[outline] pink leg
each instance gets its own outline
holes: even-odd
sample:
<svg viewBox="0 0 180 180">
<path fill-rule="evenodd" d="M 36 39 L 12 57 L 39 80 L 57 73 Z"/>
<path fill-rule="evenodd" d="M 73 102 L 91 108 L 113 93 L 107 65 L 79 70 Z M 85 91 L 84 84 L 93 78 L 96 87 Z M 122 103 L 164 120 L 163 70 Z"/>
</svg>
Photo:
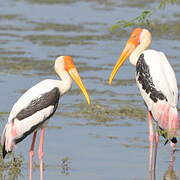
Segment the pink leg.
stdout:
<svg viewBox="0 0 180 180">
<path fill-rule="evenodd" d="M 173 170 L 174 166 L 175 159 L 175 155 L 174 152 L 176 151 L 172 151 L 171 153 L 170 160 L 169 169 Z M 171 142 L 171 145 L 172 143 L 175 147 L 175 144 Z"/>
<path fill-rule="evenodd" d="M 157 152 L 159 139 L 159 132 L 156 132 L 155 135 L 155 146 L 154 157 L 153 168 L 155 171 L 156 167 L 156 162 Z"/>
<path fill-rule="evenodd" d="M 37 131 L 35 131 L 33 135 L 32 142 L 29 152 L 29 180 L 32 180 L 32 162 L 34 154 L 34 147 L 37 133 Z"/>
<path fill-rule="evenodd" d="M 148 111 L 148 119 L 149 135 L 149 140 L 150 144 L 149 149 L 149 180 L 155 180 L 155 174 L 154 163 L 154 159 L 153 146 L 155 138 L 154 137 L 153 127 L 152 118 L 151 112 Z"/>
<path fill-rule="evenodd" d="M 152 165 L 153 155 L 153 147 L 154 135 L 152 121 L 152 117 L 151 112 L 148 111 L 148 120 L 149 134 L 149 140 L 150 144 L 149 149 L 149 171 L 153 170 L 152 169 Z"/>
<path fill-rule="evenodd" d="M 175 152 L 175 148 L 176 144 L 171 142 L 170 143 L 172 149 L 172 153 L 174 153 Z"/>
<path fill-rule="evenodd" d="M 40 134 L 40 142 L 38 151 L 38 155 L 40 164 L 40 180 L 43 180 L 43 154 L 44 154 L 43 150 L 44 140 L 45 128 L 42 128 Z"/>
</svg>

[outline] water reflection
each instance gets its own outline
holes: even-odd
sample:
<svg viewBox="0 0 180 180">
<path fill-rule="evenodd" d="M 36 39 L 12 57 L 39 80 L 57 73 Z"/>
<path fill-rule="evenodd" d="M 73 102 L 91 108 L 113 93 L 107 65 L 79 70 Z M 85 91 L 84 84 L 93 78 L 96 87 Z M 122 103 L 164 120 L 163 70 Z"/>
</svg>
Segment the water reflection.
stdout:
<svg viewBox="0 0 180 180">
<path fill-rule="evenodd" d="M 173 151 L 171 151 L 170 159 L 168 168 L 165 172 L 163 178 L 163 180 L 179 180 L 178 176 L 177 176 L 175 171 L 174 168 L 175 161 L 176 157 L 175 156 L 175 152 Z M 149 180 L 155 180 L 157 179 L 156 174 L 156 169 L 152 169 L 154 170 L 149 171 Z"/>
<path fill-rule="evenodd" d="M 167 170 L 165 172 L 163 178 L 163 180 L 179 180 L 178 175 L 177 177 L 176 173 L 174 169 L 175 157 L 175 153 L 172 153 L 171 156 L 169 166 Z"/>
</svg>

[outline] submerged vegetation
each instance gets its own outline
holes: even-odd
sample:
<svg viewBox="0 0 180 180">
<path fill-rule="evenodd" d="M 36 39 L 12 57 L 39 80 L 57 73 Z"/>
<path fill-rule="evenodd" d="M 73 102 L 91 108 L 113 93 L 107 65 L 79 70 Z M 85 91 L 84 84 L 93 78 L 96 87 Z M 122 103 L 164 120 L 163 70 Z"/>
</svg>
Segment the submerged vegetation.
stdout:
<svg viewBox="0 0 180 180">
<path fill-rule="evenodd" d="M 22 156 L 19 156 L 15 157 L 14 153 L 12 153 L 8 155 L 7 156 L 5 161 L 2 157 L 2 146 L 0 146 L 0 179 L 3 180 L 15 180 L 22 175 L 21 172 L 21 171 L 23 160 Z"/>
<path fill-rule="evenodd" d="M 86 125 L 100 125 L 103 123 L 111 122 L 117 120 L 125 118 L 132 118 L 138 120 L 144 120 L 146 116 L 146 114 L 144 110 L 140 108 L 128 105 L 121 106 L 121 108 L 111 108 L 105 105 L 99 103 L 95 103 L 88 106 L 86 106 L 82 103 L 83 104 L 76 104 L 76 106 L 77 110 L 74 112 L 68 113 L 70 112 L 61 112 L 60 115 L 74 118 L 84 118 L 88 120 L 94 120 L 96 121 L 92 123 L 87 122 Z M 125 126 L 128 125 L 123 123 Z M 58 112 L 57 115 L 59 114 Z"/>
<path fill-rule="evenodd" d="M 61 170 L 61 174 L 66 175 L 70 175 L 70 168 L 71 170 L 70 165 L 71 161 L 69 160 L 72 160 L 68 157 L 65 157 L 61 159 L 61 162 L 59 166 Z"/>
</svg>

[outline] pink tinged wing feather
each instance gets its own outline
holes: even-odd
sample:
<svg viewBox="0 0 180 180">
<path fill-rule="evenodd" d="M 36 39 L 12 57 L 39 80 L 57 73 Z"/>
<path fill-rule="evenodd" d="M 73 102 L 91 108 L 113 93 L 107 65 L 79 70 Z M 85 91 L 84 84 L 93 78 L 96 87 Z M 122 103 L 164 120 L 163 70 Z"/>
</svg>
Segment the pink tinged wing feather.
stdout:
<svg viewBox="0 0 180 180">
<path fill-rule="evenodd" d="M 172 135 L 176 134 L 177 136 L 176 132 L 179 128 L 180 126 L 180 122 L 178 117 L 178 113 L 176 108 L 171 107 L 169 111 L 169 122 L 168 129 Z"/>
<path fill-rule="evenodd" d="M 18 119 L 14 119 L 10 122 L 6 124 L 2 137 L 1 144 L 4 145 L 5 145 L 5 150 L 8 152 L 12 151 L 14 147 L 15 144 L 14 141 L 19 138 L 26 132 L 27 132 L 34 126 L 35 126 L 41 122 L 42 122 L 42 120 L 49 116 L 53 111 L 53 106 L 50 106 L 42 110 L 37 112 L 31 116 L 24 119 L 20 121 Z"/>
<path fill-rule="evenodd" d="M 142 95 L 148 107 L 148 110 L 152 112 L 154 118 L 157 122 L 160 127 L 168 131 L 169 135 L 177 135 L 177 131 L 180 135 L 180 129 L 179 131 L 180 123 L 178 116 L 177 109 L 176 109 L 178 97 L 178 91 L 176 78 L 174 72 L 165 55 L 161 52 L 156 51 L 152 50 L 147 50 L 143 52 L 145 61 L 149 68 L 152 79 L 154 85 L 157 90 L 162 92 L 165 97 L 167 98 L 167 101 L 163 100 L 159 100 L 156 102 L 152 101 L 148 94 L 142 89 L 141 85 L 137 83 L 137 85 L 138 85 Z"/>
<path fill-rule="evenodd" d="M 176 133 L 180 126 L 180 122 L 178 118 L 178 114 L 177 109 L 171 106 L 166 102 L 164 101 L 165 102 L 161 101 L 163 102 L 159 102 L 153 105 L 152 113 L 154 118 L 157 122 L 160 127 L 167 132 L 169 138 L 173 138 L 172 137 L 177 135 L 177 133 Z"/>
<path fill-rule="evenodd" d="M 13 148 L 15 144 L 14 143 L 14 139 L 16 135 L 16 131 L 13 127 L 13 123 L 7 123 L 5 127 L 2 135 L 1 144 L 5 146 L 5 150 L 8 152 L 12 151 Z"/>
</svg>

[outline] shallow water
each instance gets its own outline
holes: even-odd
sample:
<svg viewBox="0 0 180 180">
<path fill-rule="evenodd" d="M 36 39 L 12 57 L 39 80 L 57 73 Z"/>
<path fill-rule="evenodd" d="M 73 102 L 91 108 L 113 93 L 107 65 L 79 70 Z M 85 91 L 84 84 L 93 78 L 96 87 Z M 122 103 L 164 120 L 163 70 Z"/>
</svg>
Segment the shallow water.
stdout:
<svg viewBox="0 0 180 180">
<path fill-rule="evenodd" d="M 38 82 L 47 78 L 56 79 L 57 77 L 53 68 L 54 61 L 57 56 L 67 54 L 73 56 L 76 65 L 91 96 L 92 105 L 86 105 L 85 99 L 73 82 L 72 90 L 62 98 L 56 114 L 51 118 L 46 132 L 45 155 L 44 159 L 45 165 L 45 179 L 54 179 L 79 180 L 83 179 L 108 180 L 125 179 L 129 180 L 142 179 L 147 179 L 148 175 L 148 140 L 147 125 L 146 121 L 147 117 L 145 108 L 134 80 L 134 74 L 135 68 L 130 65 L 128 61 L 121 69 L 113 82 L 112 86 L 108 86 L 108 77 L 127 39 L 132 28 L 118 33 L 112 33 L 107 29 L 117 21 L 124 19 L 129 20 L 139 15 L 142 10 L 151 9 L 155 10 L 159 4 L 152 0 L 143 1 L 107 0 L 80 1 L 74 0 L 35 0 L 25 1 L 13 0 L 1 1 L 0 20 L 0 73 L 1 97 L 0 112 L 1 123 L 0 127 L 1 133 L 5 124 L 12 106 L 22 93 Z M 153 14 L 152 18 L 154 23 L 151 29 L 153 36 L 152 48 L 165 52 L 176 73 L 178 85 L 180 81 L 180 64 L 178 60 L 180 59 L 180 43 L 179 4 L 167 6 L 164 10 L 160 10 Z M 164 141 L 161 137 L 157 162 L 157 179 L 162 179 L 168 171 L 170 150 L 168 145 L 164 146 Z M 17 179 L 26 180 L 28 175 L 28 149 L 31 142 L 31 135 L 26 140 L 16 146 L 15 152 L 16 156 L 23 155 L 23 162 L 21 170 L 21 176 Z M 180 151 L 177 151 L 174 172 L 180 179 Z M 36 155 L 35 160 L 34 179 L 39 179 L 38 161 Z"/>
</svg>

